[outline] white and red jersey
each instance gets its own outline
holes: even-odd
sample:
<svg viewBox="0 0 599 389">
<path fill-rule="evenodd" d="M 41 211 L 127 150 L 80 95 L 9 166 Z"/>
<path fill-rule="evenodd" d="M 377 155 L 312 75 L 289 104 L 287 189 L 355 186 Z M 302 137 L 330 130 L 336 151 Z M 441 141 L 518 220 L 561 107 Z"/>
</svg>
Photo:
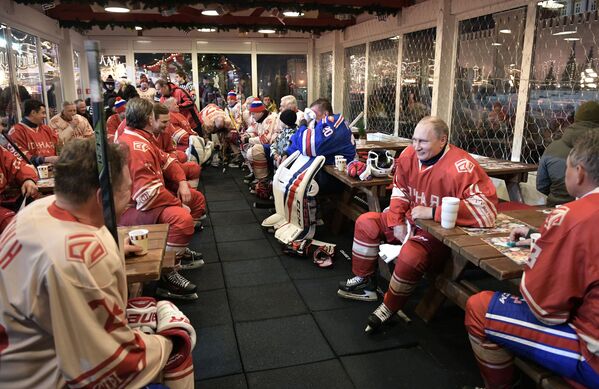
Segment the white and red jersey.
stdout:
<svg viewBox="0 0 599 389">
<path fill-rule="evenodd" d="M 235 127 L 235 129 L 239 129 L 242 125 L 243 120 L 242 117 L 242 109 L 241 102 L 238 101 L 235 105 L 231 107 L 231 106 L 227 105 L 225 108 L 225 111 L 231 120 Z"/>
<path fill-rule="evenodd" d="M 599 245 L 596 240 L 595 228 L 599 217 L 599 187 L 590 193 L 575 201 L 564 204 L 554 210 L 546 219 L 540 231 L 541 237 L 531 249 L 531 253 L 521 281 L 520 289 L 531 310 L 540 321 L 550 325 L 569 322 L 586 346 L 582 353 L 594 370 L 599 372 Z"/>
<path fill-rule="evenodd" d="M 72 139 L 84 139 L 93 136 L 94 133 L 90 124 L 83 116 L 76 114 L 73 116 L 72 120 L 68 122 L 63 118 L 61 114 L 56 114 L 49 122 L 49 126 L 56 131 L 59 138 L 64 142 L 66 142 Z"/>
<path fill-rule="evenodd" d="M 58 138 L 55 131 L 48 126 L 43 124 L 38 126 L 37 128 L 32 128 L 23 123 L 18 123 L 13 126 L 9 133 L 10 138 L 25 155 L 29 160 L 33 157 L 42 157 L 57 156 L 56 147 L 58 143 Z"/>
<path fill-rule="evenodd" d="M 224 126 L 223 130 L 226 129 L 227 130 L 234 129 L 234 125 L 233 125 L 231 120 L 224 110 L 215 104 L 208 104 L 200 113 L 200 121 L 205 132 L 208 133 L 212 133 L 220 130 L 215 128 L 215 120 L 218 118 L 222 118 L 224 122 Z"/>
<path fill-rule="evenodd" d="M 148 335 L 130 328 L 126 317 L 127 287 L 124 261 L 110 232 L 104 227 L 99 228 L 81 223 L 72 215 L 56 205 L 54 195 L 34 202 L 18 214 L 0 237 L 0 381 L 5 388 L 44 388 L 141 387 L 149 383 L 158 381 L 172 349 L 172 341 L 160 335 Z M 177 386 L 193 387 L 192 374 L 178 382 Z"/>
<path fill-rule="evenodd" d="M 131 178 L 133 182 L 131 190 L 132 196 L 130 205 L 140 211 L 145 211 L 159 207 L 168 206 L 181 206 L 182 202 L 165 187 L 165 179 L 171 182 L 176 183 L 187 180 L 185 174 L 177 160 L 157 148 L 151 140 L 152 135 L 147 131 L 126 127 L 115 142 L 127 145 L 130 153 L 129 160 L 129 167 Z"/>
<path fill-rule="evenodd" d="M 444 153 L 438 161 L 430 166 L 423 165 L 418 159 L 413 146 L 407 147 L 396 160 L 395 172 L 390 207 L 387 216 L 387 226 L 392 227 L 403 223 L 406 217 L 411 220 L 410 209 L 416 206 L 436 207 L 434 220 L 440 223 L 442 207 L 441 200 L 444 196 L 460 198 L 458 215 L 456 225 L 472 227 L 491 227 L 495 225 L 498 201 L 495 188 L 491 180 L 477 162 L 465 151 L 453 145 L 447 145 Z"/>
<path fill-rule="evenodd" d="M 117 112 L 108 118 L 106 125 L 107 138 L 110 140 L 113 140 L 116 132 L 117 132 L 117 130 L 121 124 L 126 122 L 126 120 L 122 120 Z M 124 127 L 126 125 L 123 125 L 123 129 Z"/>
<path fill-rule="evenodd" d="M 185 150 L 189 145 L 189 137 L 193 135 L 197 136 L 198 135 L 191 127 L 189 123 L 185 117 L 179 113 L 175 112 L 169 112 L 170 124 L 174 129 L 172 135 L 173 139 L 177 145 L 180 150 Z"/>
<path fill-rule="evenodd" d="M 0 147 L 0 194 L 4 191 L 7 186 L 21 186 L 25 180 L 31 180 L 37 183 L 38 177 L 37 172 L 35 168 L 13 154 L 13 153 L 1 146 Z"/>
<path fill-rule="evenodd" d="M 269 144 L 273 142 L 281 131 L 281 123 L 279 120 L 279 115 L 276 113 L 269 113 L 267 117 L 260 122 L 252 119 L 252 124 L 248 127 L 247 132 L 250 136 L 248 143 L 253 144 Z"/>
</svg>

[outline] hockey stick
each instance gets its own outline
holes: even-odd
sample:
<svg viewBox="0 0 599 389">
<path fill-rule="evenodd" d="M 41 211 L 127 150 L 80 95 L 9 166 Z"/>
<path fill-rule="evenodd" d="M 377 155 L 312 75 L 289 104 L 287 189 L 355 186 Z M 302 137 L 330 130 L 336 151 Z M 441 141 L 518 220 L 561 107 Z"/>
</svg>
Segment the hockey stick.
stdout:
<svg viewBox="0 0 599 389">
<path fill-rule="evenodd" d="M 15 152 L 17 152 L 22 159 L 28 164 L 31 164 L 31 162 L 19 148 L 16 144 L 12 141 L 7 133 L 3 133 L 1 134 L 11 146 Z"/>
<path fill-rule="evenodd" d="M 98 65 L 100 61 L 99 48 L 99 41 L 86 41 L 85 43 L 91 92 L 91 100 L 93 116 L 94 130 L 96 142 L 96 153 L 103 210 L 104 220 L 106 226 L 114 238 L 117 244 L 119 244 L 114 207 L 114 202 L 110 172 L 107 155 L 107 139 L 104 116 L 103 101 L 101 93 L 100 73 Z"/>
</svg>

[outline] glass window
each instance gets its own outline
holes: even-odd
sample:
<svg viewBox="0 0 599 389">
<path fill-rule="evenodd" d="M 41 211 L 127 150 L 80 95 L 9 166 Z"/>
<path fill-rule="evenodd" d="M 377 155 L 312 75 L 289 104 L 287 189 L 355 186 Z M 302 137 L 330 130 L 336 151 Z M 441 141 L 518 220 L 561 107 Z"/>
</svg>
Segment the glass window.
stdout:
<svg viewBox="0 0 599 389">
<path fill-rule="evenodd" d="M 429 115 L 431 111 L 432 95 L 432 88 L 434 72 L 435 46 L 436 27 L 403 35 L 401 73 L 400 98 L 399 137 L 411 138 L 416 124 L 425 116 Z"/>
<path fill-rule="evenodd" d="M 395 116 L 395 106 L 397 82 L 398 38 L 389 38 L 376 41 L 370 43 L 369 53 L 368 74 L 368 93 L 367 116 L 367 125 L 370 132 L 380 132 L 392 134 L 394 130 Z"/>
<path fill-rule="evenodd" d="M 320 53 L 319 85 L 319 97 L 323 97 L 329 99 L 329 101 L 332 101 L 332 90 L 333 68 L 332 70 L 333 62 L 333 52 Z"/>
<path fill-rule="evenodd" d="M 596 0 L 589 0 L 589 11 L 593 12 L 596 11 Z"/>
<path fill-rule="evenodd" d="M 10 89 L 11 83 L 11 75 L 8 60 L 7 36 L 6 35 L 7 29 L 5 25 L 0 25 L 0 120 L 5 120 L 9 126 L 14 122 L 17 115 L 16 108 L 13 101 L 13 97 Z"/>
<path fill-rule="evenodd" d="M 62 88 L 60 80 L 60 70 L 58 52 L 58 44 L 42 39 L 41 44 L 43 64 L 44 79 L 46 91 L 46 100 L 49 111 L 48 112 L 48 117 L 50 118 L 55 115 L 61 110 L 62 100 Z"/>
<path fill-rule="evenodd" d="M 257 55 L 258 83 L 258 92 L 261 97 L 270 96 L 279 107 L 281 97 L 288 95 L 292 95 L 296 97 L 299 109 L 303 110 L 307 104 L 307 60 L 305 55 Z"/>
<path fill-rule="evenodd" d="M 83 90 L 81 74 L 81 70 L 80 66 L 81 62 L 80 52 L 74 49 L 73 54 L 73 59 L 74 77 L 77 99 L 83 99 Z"/>
<path fill-rule="evenodd" d="M 185 53 L 134 53 L 135 67 L 135 81 L 134 85 L 138 83 L 142 74 L 146 75 L 149 81 L 150 87 L 154 87 L 153 83 L 160 78 L 176 83 L 175 75 L 179 71 L 183 71 L 186 76 L 186 82 L 184 86 L 193 98 L 195 98 L 195 90 L 193 84 L 192 73 L 191 71 L 192 67 L 191 54 Z"/>
<path fill-rule="evenodd" d="M 582 13 L 582 2 L 583 1 L 579 0 L 575 2 L 574 9 L 574 13 L 577 14 Z"/>
<path fill-rule="evenodd" d="M 343 114 L 350 123 L 364 110 L 364 102 L 366 59 L 366 44 L 350 47 L 345 49 L 344 67 L 345 71 L 344 77 L 345 81 L 344 86 L 344 101 Z M 355 125 L 360 128 L 365 128 L 363 118 Z"/>
<path fill-rule="evenodd" d="M 454 101 L 452 113 L 451 142 L 471 153 L 502 159 L 510 159 L 512 153 L 513 129 L 515 121 L 522 54 L 526 8 L 522 7 L 515 9 L 466 20 L 459 22 L 459 35 L 454 90 Z"/>
<path fill-rule="evenodd" d="M 521 160 L 530 163 L 537 163 L 548 145 L 555 139 L 559 139 L 572 123 L 575 111 L 581 103 L 591 100 L 599 100 L 598 79 L 599 63 L 596 43 L 599 38 L 599 21 L 593 17 L 577 19 L 566 23 L 554 14 L 544 13 L 538 19 L 535 34 L 529 95 L 524 132 L 524 137 Z"/>
<path fill-rule="evenodd" d="M 106 81 L 106 80 L 110 75 L 115 81 L 121 77 L 127 75 L 126 68 L 126 55 L 102 55 L 100 61 L 100 76 L 102 81 Z"/>
<path fill-rule="evenodd" d="M 251 54 L 206 54 L 202 53 L 198 55 L 199 74 L 201 82 L 199 95 L 204 106 L 214 100 L 213 94 L 217 98 L 223 98 L 228 92 L 232 90 L 236 92 L 243 98 L 252 95 L 251 66 Z M 214 93 L 210 92 L 213 88 Z"/>
</svg>

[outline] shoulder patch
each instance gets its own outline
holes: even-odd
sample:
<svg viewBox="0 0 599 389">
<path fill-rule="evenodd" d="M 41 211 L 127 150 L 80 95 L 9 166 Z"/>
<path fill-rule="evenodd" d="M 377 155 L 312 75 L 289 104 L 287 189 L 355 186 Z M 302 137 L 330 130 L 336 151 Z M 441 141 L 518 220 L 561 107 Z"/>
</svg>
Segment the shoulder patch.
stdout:
<svg viewBox="0 0 599 389">
<path fill-rule="evenodd" d="M 474 167 L 474 163 L 465 158 L 455 162 L 456 171 L 457 169 L 458 173 L 470 173 L 473 171 Z"/>
<path fill-rule="evenodd" d="M 145 143 L 144 142 L 134 141 L 133 144 L 133 149 L 136 150 L 140 151 L 145 152 L 148 150 L 148 145 Z"/>
<path fill-rule="evenodd" d="M 553 227 L 560 226 L 563 222 L 567 214 L 570 211 L 569 207 L 562 205 L 551 212 L 547 218 L 546 218 L 544 223 L 544 227 L 546 231 Z"/>
<path fill-rule="evenodd" d="M 99 261 L 107 255 L 107 251 L 106 249 L 100 240 L 95 234 L 89 233 L 83 233 L 81 234 L 76 234 L 67 236 L 65 242 L 65 249 L 66 259 L 69 261 L 85 263 L 91 266 L 92 265 Z"/>
</svg>

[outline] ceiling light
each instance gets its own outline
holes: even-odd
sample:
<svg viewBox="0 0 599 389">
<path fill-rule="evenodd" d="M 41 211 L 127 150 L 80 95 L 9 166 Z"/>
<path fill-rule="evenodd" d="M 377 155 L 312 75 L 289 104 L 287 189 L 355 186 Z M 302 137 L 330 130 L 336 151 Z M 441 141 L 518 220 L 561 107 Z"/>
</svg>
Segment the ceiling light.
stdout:
<svg viewBox="0 0 599 389">
<path fill-rule="evenodd" d="M 135 42 L 143 44 L 149 44 L 153 42 L 149 40 L 148 40 L 138 40 Z"/>
<path fill-rule="evenodd" d="M 219 14 L 217 10 L 210 10 L 206 9 L 208 10 L 204 10 L 200 13 L 205 16 L 219 16 Z"/>
<path fill-rule="evenodd" d="M 580 41 L 580 38 L 572 37 L 568 37 L 570 38 L 564 38 L 565 41 Z"/>
<path fill-rule="evenodd" d="M 284 16 L 289 17 L 299 17 L 304 15 L 303 12 L 293 11 L 284 11 L 283 14 Z"/>
<path fill-rule="evenodd" d="M 262 29 L 258 30 L 258 33 L 265 34 L 272 34 L 276 32 L 275 30 L 269 29 Z"/>
<path fill-rule="evenodd" d="M 500 43 L 494 42 L 490 44 L 493 46 L 502 46 L 502 44 Z"/>
<path fill-rule="evenodd" d="M 513 32 L 509 29 L 502 29 L 498 31 L 500 32 L 498 33 L 506 34 L 510 34 Z"/>
<path fill-rule="evenodd" d="M 103 9 L 107 12 L 116 13 L 129 13 L 130 11 L 130 9 L 125 7 L 119 6 L 107 6 Z"/>
<path fill-rule="evenodd" d="M 144 29 L 140 26 L 135 26 L 135 30 L 138 31 L 140 31 Z"/>
<path fill-rule="evenodd" d="M 207 44 L 210 42 L 204 41 L 197 41 L 197 44 Z"/>
<path fill-rule="evenodd" d="M 577 33 L 577 30 L 563 30 L 565 31 L 561 31 L 551 34 L 555 36 L 568 35 Z"/>
<path fill-rule="evenodd" d="M 550 9 L 559 9 L 564 7 L 564 4 L 557 2 L 554 0 L 546 0 L 544 1 L 540 1 L 536 4 L 539 6 L 543 8 Z"/>
<path fill-rule="evenodd" d="M 196 31 L 206 33 L 212 32 L 214 32 L 217 30 L 214 28 L 201 28 Z"/>
</svg>

